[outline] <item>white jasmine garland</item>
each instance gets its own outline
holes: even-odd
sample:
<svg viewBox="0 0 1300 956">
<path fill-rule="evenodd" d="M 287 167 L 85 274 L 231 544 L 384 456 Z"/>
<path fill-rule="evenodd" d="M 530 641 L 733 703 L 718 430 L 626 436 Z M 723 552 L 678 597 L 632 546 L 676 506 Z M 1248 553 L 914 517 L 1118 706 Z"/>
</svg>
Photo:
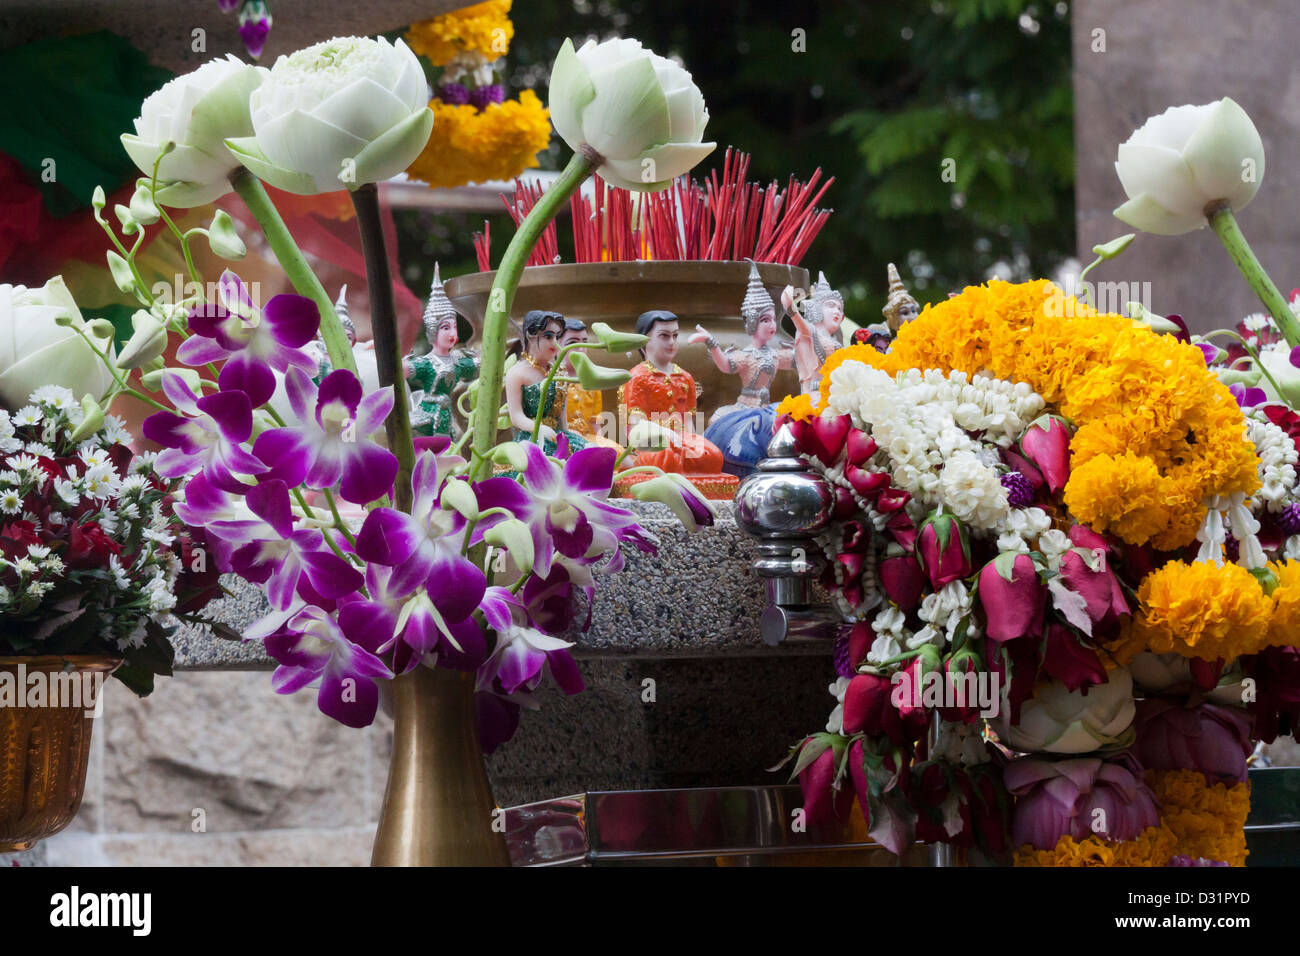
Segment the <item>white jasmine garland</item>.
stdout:
<svg viewBox="0 0 1300 956">
<path fill-rule="evenodd" d="M 831 694 L 837 700 L 836 706 L 831 713 L 826 726 L 827 733 L 843 734 L 843 702 L 850 682 L 850 678 L 840 677 L 827 688 Z"/>
<path fill-rule="evenodd" d="M 1297 474 L 1296 469 L 1300 456 L 1292 439 L 1286 431 L 1269 421 L 1262 421 L 1252 417 L 1247 419 L 1249 438 L 1254 445 L 1260 460 L 1259 473 L 1262 487 L 1256 492 L 1253 504 L 1257 510 L 1261 503 L 1271 512 L 1278 513 L 1294 500 Z"/>
<path fill-rule="evenodd" d="M 995 532 L 1008 520 L 1010 510 L 991 446 L 1011 447 L 1046 404 L 1026 383 L 1014 383 L 977 374 L 972 380 L 960 372 L 907 370 L 894 377 L 861 362 L 847 361 L 832 372 L 829 403 L 834 412 L 849 413 L 857 427 L 870 431 L 894 485 L 910 492 L 909 513 L 923 514 L 943 505 L 976 532 Z"/>
</svg>

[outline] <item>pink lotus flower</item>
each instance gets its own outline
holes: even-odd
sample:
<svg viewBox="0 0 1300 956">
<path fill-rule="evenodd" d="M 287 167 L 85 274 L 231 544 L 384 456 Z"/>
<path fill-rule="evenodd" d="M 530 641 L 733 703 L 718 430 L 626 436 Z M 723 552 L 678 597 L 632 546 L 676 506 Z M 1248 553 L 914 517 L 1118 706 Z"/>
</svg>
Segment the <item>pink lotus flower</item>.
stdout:
<svg viewBox="0 0 1300 956">
<path fill-rule="evenodd" d="M 1003 552 L 980 571 L 978 596 L 987 618 L 986 635 L 992 641 L 1008 641 L 1027 636 L 1036 636 L 1042 633 L 1047 592 L 1032 558 L 1027 553 Z"/>
<path fill-rule="evenodd" d="M 916 547 L 916 553 L 929 577 L 932 588 L 937 591 L 950 582 L 968 577 L 972 574 L 970 546 L 963 525 L 955 516 L 940 512 L 932 515 L 922 524 Z"/>
<path fill-rule="evenodd" d="M 1021 452 L 1040 470 L 1052 494 L 1058 493 L 1064 488 L 1070 473 L 1069 456 L 1070 432 L 1059 417 L 1045 414 L 1031 424 L 1020 441 Z"/>
<path fill-rule="evenodd" d="M 1190 769 L 1202 772 L 1210 783 L 1247 780 L 1246 759 L 1251 752 L 1250 719 L 1246 712 L 1213 704 L 1190 706 L 1174 703 L 1162 698 L 1149 698 L 1138 701 L 1135 724 L 1137 735 L 1134 751 L 1145 767 L 1154 770 Z"/>
<path fill-rule="evenodd" d="M 1014 846 L 1030 845 L 1041 850 L 1052 850 L 1064 834 L 1080 841 L 1094 835 L 1113 841 L 1131 840 L 1159 822 L 1159 809 L 1155 797 L 1142 778 L 1142 766 L 1127 752 L 1113 759 L 1085 758 L 1053 761 L 1035 758 L 1022 758 L 1007 765 L 1004 772 L 1004 782 L 1008 791 L 1016 796 L 1011 829 Z"/>
</svg>

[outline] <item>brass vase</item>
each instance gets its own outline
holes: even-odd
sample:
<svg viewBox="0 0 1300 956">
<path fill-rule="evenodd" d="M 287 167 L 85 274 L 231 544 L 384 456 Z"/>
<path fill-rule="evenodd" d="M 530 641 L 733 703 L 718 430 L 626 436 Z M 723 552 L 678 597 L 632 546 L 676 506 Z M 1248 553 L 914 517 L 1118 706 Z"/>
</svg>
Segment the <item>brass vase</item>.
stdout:
<svg viewBox="0 0 1300 956">
<path fill-rule="evenodd" d="M 510 866 L 503 830 L 503 814 L 497 813 L 481 752 L 477 730 L 473 673 L 421 666 L 392 682 L 395 699 L 393 753 L 372 856 L 372 866 Z"/>
<path fill-rule="evenodd" d="M 64 699 L 55 707 L 47 696 L 44 706 L 16 706 L 25 699 L 30 676 L 39 673 L 48 690 L 59 685 L 51 676 L 69 672 L 84 687 L 82 675 L 98 673 L 106 677 L 122 663 L 119 658 L 97 655 L 68 656 L 0 657 L 0 680 L 11 681 L 16 700 L 2 699 L 0 709 L 0 853 L 29 850 L 35 843 L 64 829 L 74 819 L 83 798 L 92 735 L 94 702 Z"/>
</svg>

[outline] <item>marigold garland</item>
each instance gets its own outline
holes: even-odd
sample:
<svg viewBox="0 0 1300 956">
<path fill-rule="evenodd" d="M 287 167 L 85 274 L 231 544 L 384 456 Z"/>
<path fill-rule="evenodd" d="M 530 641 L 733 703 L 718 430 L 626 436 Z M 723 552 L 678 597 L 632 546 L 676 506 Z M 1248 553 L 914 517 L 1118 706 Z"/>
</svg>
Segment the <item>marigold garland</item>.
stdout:
<svg viewBox="0 0 1300 956">
<path fill-rule="evenodd" d="M 536 154 L 546 148 L 550 140 L 549 112 L 531 89 L 520 91 L 518 100 L 488 105 L 482 112 L 472 105 L 448 105 L 435 98 L 430 104 L 436 114 L 433 129 L 426 147 L 407 170 L 408 174 L 429 183 L 431 187 L 454 187 L 473 182 L 513 179 L 526 169 L 538 166 Z"/>
<path fill-rule="evenodd" d="M 1226 862 L 1232 866 L 1244 866 L 1248 853 L 1244 830 L 1250 807 L 1250 782 L 1227 785 L 1219 782 L 1210 787 L 1201 772 L 1189 770 L 1168 771 L 1146 771 L 1146 779 L 1161 805 L 1161 824 L 1176 836 L 1178 843 L 1173 853 Z"/>
<path fill-rule="evenodd" d="M 1164 867 L 1177 851 L 1178 839 L 1173 830 L 1163 825 L 1145 829 L 1135 840 L 1112 842 L 1093 835 L 1077 842 L 1069 834 L 1063 835 L 1052 850 L 1037 850 L 1031 845 L 1022 846 L 1014 853 L 1014 865 L 1020 867 Z"/>
<path fill-rule="evenodd" d="M 504 56 L 514 33 L 514 26 L 508 17 L 513 0 L 488 0 L 480 3 L 411 25 L 405 35 L 406 44 L 416 53 L 425 56 L 436 66 L 445 66 L 460 53 L 478 52 L 490 61 Z"/>
<path fill-rule="evenodd" d="M 1259 486 L 1257 457 L 1247 437 L 1245 419 L 1235 399 L 1208 368 L 1200 350 L 1119 315 L 1102 315 L 1045 281 L 1015 284 L 994 280 L 930 307 L 901 330 L 887 355 L 867 345 L 854 345 L 832 354 L 822 368 L 819 403 L 783 403 L 782 409 L 804 418 L 828 404 L 831 373 L 844 361 L 857 360 L 894 374 L 908 368 L 986 372 L 1005 380 L 1025 382 L 1075 423 L 1071 475 L 1064 498 L 1076 520 L 1135 544 L 1151 544 L 1162 550 L 1174 550 L 1191 542 L 1205 514 L 1207 498 L 1238 492 L 1250 494 Z"/>
<path fill-rule="evenodd" d="M 1268 636 L 1274 601 L 1265 594 L 1257 578 L 1240 565 L 1174 561 L 1145 576 L 1138 590 L 1139 611 L 1126 626 L 1120 643 L 1114 650 L 1117 658 L 1125 662 L 1143 650 L 1158 654 L 1172 652 L 1211 661 L 1221 658 L 1228 661 L 1240 655 L 1256 653 L 1275 641 Z"/>
</svg>

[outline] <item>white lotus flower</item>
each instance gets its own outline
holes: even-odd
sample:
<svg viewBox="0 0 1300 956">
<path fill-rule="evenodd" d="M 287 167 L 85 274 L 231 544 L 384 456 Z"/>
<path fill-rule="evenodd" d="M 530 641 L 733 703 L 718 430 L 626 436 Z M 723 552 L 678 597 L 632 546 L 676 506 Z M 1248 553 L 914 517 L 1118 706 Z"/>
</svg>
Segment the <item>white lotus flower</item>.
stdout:
<svg viewBox="0 0 1300 956">
<path fill-rule="evenodd" d="M 715 148 L 715 142 L 701 142 L 709 116 L 701 93 L 692 80 L 690 73 L 675 63 L 646 49 L 634 39 L 612 39 L 598 44 L 592 39 L 575 52 L 571 40 L 565 39 L 552 69 L 548 106 L 557 132 L 576 153 L 586 147 L 600 156 L 599 174 L 614 186 L 646 192 L 667 188 L 673 179 L 689 171 Z"/>
<path fill-rule="evenodd" d="M 242 62 L 230 54 L 226 59 L 215 59 L 195 70 L 170 81 L 143 101 L 140 117 L 135 120 L 135 134 L 126 133 L 120 137 L 127 154 L 145 175 L 152 176 L 154 164 L 167 142 L 174 142 L 177 146 L 162 159 L 158 169 L 159 184 L 158 200 L 166 205 L 185 208 L 206 204 L 232 190 L 227 176 L 241 164 L 224 145 L 227 138 L 249 136 L 253 131 L 249 110 L 249 97 L 268 71 Z"/>
<path fill-rule="evenodd" d="M 253 135 L 226 141 L 229 148 L 250 171 L 273 186 L 301 195 L 311 195 L 383 181 L 404 170 L 418 156 L 428 141 L 435 115 L 428 107 L 428 85 L 416 55 L 399 39 L 393 44 L 382 38 L 341 37 L 332 39 L 279 58 L 250 99 Z"/>
<path fill-rule="evenodd" d="M 1132 679 L 1127 669 L 1118 668 L 1109 672 L 1109 682 L 1087 688 L 1087 693 L 1068 691 L 1063 683 L 1056 681 L 1037 685 L 1034 697 L 1022 704 L 1019 725 L 1009 726 L 1005 710 L 997 728 L 998 735 L 1012 748 L 1024 752 L 1042 752 L 1064 754 L 1090 753 L 1111 745 L 1122 743 L 1135 718 Z"/>
<path fill-rule="evenodd" d="M 1226 98 L 1207 105 L 1173 107 L 1147 120 L 1119 149 L 1115 167 L 1128 198 L 1113 214 L 1122 221 L 1145 232 L 1175 236 L 1207 225 L 1206 205 L 1218 201 L 1227 202 L 1235 213 L 1249 203 L 1259 188 L 1265 169 L 1264 147 L 1258 132 L 1246 112 L 1233 100 Z"/>
<path fill-rule="evenodd" d="M 1134 656 L 1128 666 L 1134 683 L 1149 694 L 1158 694 L 1176 686 L 1185 689 L 1195 686 L 1196 682 L 1192 673 L 1190 659 L 1176 653 L 1157 654 L 1144 652 Z M 1243 674 L 1239 660 L 1234 662 L 1219 677 L 1215 687 L 1202 695 L 1205 699 L 1226 706 L 1243 707 Z"/>
<path fill-rule="evenodd" d="M 113 358 L 111 326 L 84 323 L 79 308 L 59 275 L 40 288 L 0 284 L 0 406 L 12 410 L 22 407 L 36 388 L 47 385 L 64 386 L 79 395 L 89 394 L 99 400 L 114 382 L 111 373 L 75 329 L 79 328 Z M 61 318 L 72 325 L 59 325 L 56 320 Z"/>
</svg>

